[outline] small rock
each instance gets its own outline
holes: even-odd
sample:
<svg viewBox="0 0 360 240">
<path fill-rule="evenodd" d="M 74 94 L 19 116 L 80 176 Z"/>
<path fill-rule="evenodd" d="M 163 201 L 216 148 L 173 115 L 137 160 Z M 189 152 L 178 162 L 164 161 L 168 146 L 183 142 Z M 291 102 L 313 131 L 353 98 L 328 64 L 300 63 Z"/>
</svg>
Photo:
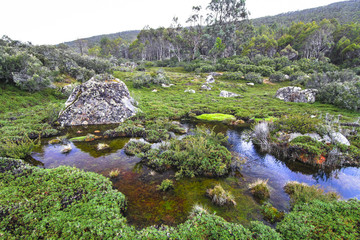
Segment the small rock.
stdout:
<svg viewBox="0 0 360 240">
<path fill-rule="evenodd" d="M 99 143 L 97 146 L 97 150 L 99 151 L 104 150 L 109 148 L 111 147 L 107 144 L 103 143 Z"/>
<path fill-rule="evenodd" d="M 336 144 L 337 143 L 343 144 L 349 146 L 350 146 L 350 142 L 348 140 L 344 135 L 339 132 L 331 132 L 330 135 L 330 137 L 332 141 L 332 143 Z"/>
<path fill-rule="evenodd" d="M 83 132 L 79 130 L 75 133 L 80 134 Z"/>
<path fill-rule="evenodd" d="M 222 90 L 224 91 L 221 91 L 219 96 L 222 97 L 226 98 L 235 97 L 240 97 L 240 95 L 238 94 L 226 91 Z"/>
<path fill-rule="evenodd" d="M 214 77 L 218 76 L 222 76 L 224 74 L 216 72 L 211 72 L 210 75 Z"/>
<path fill-rule="evenodd" d="M 95 130 L 94 133 L 100 133 L 102 131 L 98 130 Z"/>
<path fill-rule="evenodd" d="M 174 85 L 175 84 L 168 84 L 170 85 L 164 84 L 162 84 L 163 89 L 164 88 L 168 88 Z"/>
<path fill-rule="evenodd" d="M 61 149 L 61 153 L 69 153 L 72 149 L 71 145 L 67 144 L 69 145 L 64 146 L 62 150 Z"/>
<path fill-rule="evenodd" d="M 290 79 L 289 75 L 284 75 L 285 80 L 289 80 Z"/>
<path fill-rule="evenodd" d="M 195 90 L 191 89 L 188 89 L 183 92 L 195 93 Z"/>
<path fill-rule="evenodd" d="M 209 75 L 206 80 L 206 83 L 215 83 L 215 79 L 214 78 L 212 75 Z"/>
<path fill-rule="evenodd" d="M 52 144 L 57 144 L 61 142 L 61 140 L 57 138 L 51 140 L 47 143 Z"/>
<path fill-rule="evenodd" d="M 158 92 L 158 90 L 157 89 L 153 89 L 152 92 Z"/>
<path fill-rule="evenodd" d="M 251 83 L 247 83 L 248 86 L 254 86 L 254 83 L 250 82 Z"/>
<path fill-rule="evenodd" d="M 201 89 L 209 91 L 212 90 L 212 86 L 209 84 L 205 84 L 201 86 Z"/>
</svg>

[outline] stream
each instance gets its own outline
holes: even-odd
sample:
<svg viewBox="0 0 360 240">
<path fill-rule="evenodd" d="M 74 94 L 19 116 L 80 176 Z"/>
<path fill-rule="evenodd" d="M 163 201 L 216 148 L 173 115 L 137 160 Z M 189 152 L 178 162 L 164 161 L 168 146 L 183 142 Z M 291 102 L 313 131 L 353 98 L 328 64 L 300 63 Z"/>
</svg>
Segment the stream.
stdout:
<svg viewBox="0 0 360 240">
<path fill-rule="evenodd" d="M 175 180 L 173 171 L 158 173 L 141 164 L 139 158 L 132 156 L 127 156 L 122 149 L 131 138 L 102 139 L 91 142 L 70 142 L 72 150 L 67 154 L 60 153 L 64 145 L 58 144 L 48 144 L 49 139 L 43 140 L 41 146 L 35 149 L 32 155 L 33 164 L 46 168 L 55 168 L 62 165 L 73 166 L 86 171 L 91 171 L 107 176 L 111 170 L 116 169 L 120 170 L 120 175 L 112 180 L 114 187 L 127 196 L 128 205 L 126 215 L 128 223 L 139 228 L 159 224 L 176 225 L 185 221 L 195 204 L 200 204 L 210 211 L 214 212 L 228 221 L 240 223 L 246 226 L 253 220 L 262 220 L 260 209 L 260 204 L 253 199 L 247 186 L 258 178 L 267 179 L 270 187 L 270 202 L 274 207 L 285 211 L 289 211 L 289 198 L 282 188 L 289 181 L 296 181 L 319 186 L 326 191 L 337 191 L 343 199 L 356 198 L 360 199 L 360 168 L 349 167 L 326 172 L 320 169 L 316 169 L 297 162 L 283 162 L 268 154 L 260 154 L 251 141 L 247 141 L 245 132 L 248 127 L 231 127 L 221 124 L 213 124 L 197 123 L 210 128 L 215 127 L 215 131 L 222 132 L 228 136 L 229 150 L 236 153 L 241 159 L 245 159 L 240 171 L 236 170 L 231 171 L 225 178 L 212 178 L 200 177 Z M 219 207 L 214 205 L 206 195 L 206 189 L 216 186 L 219 182 L 225 190 L 230 190 L 237 202 L 237 206 L 227 206 Z M 106 130 L 115 127 L 108 125 L 104 126 L 75 127 L 67 129 L 68 138 L 85 135 L 89 133 L 93 133 L 98 130 L 100 135 Z M 156 187 L 165 179 L 174 179 L 174 189 L 168 192 L 157 191 Z M 105 143 L 110 145 L 110 149 L 101 151 L 96 150 L 97 143 Z M 196 123 L 184 123 L 184 126 L 191 129 L 195 127 Z"/>
</svg>

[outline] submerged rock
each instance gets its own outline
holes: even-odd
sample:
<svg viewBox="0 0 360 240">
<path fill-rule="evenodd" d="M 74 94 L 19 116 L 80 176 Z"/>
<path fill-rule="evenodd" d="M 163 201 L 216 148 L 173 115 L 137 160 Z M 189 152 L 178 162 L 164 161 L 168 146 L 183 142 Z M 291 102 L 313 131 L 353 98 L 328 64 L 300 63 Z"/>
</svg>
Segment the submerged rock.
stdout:
<svg viewBox="0 0 360 240">
<path fill-rule="evenodd" d="M 286 102 L 296 102 L 307 103 L 311 103 L 315 102 L 315 98 L 318 91 L 317 89 L 307 89 L 303 90 L 302 91 L 300 87 L 296 87 L 290 86 L 289 87 L 279 88 L 275 96 L 277 98 L 285 101 Z"/>
<path fill-rule="evenodd" d="M 69 145 L 64 146 L 62 150 L 61 149 L 61 153 L 69 153 L 72 149 L 71 145 L 67 144 Z"/>
<path fill-rule="evenodd" d="M 118 79 L 116 79 L 110 75 L 101 75 L 99 76 L 95 76 L 85 83 L 75 88 L 65 104 L 65 109 L 60 113 L 58 121 L 63 126 L 85 125 L 90 124 L 106 124 L 119 123 L 136 114 L 137 109 L 134 105 L 135 101 L 131 98 L 128 90 L 125 84 Z"/>
<path fill-rule="evenodd" d="M 110 148 L 111 147 L 107 144 L 103 143 L 99 143 L 97 146 L 97 150 L 100 151 L 105 150 Z"/>
</svg>

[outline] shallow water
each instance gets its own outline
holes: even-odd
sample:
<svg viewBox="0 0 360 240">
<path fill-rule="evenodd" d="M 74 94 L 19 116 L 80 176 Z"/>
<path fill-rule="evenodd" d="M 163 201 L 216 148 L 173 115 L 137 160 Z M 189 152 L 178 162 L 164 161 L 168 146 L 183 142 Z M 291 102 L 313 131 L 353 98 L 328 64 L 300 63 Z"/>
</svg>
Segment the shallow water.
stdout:
<svg viewBox="0 0 360 240">
<path fill-rule="evenodd" d="M 282 210 L 288 210 L 289 204 L 289 198 L 282 189 L 287 181 L 295 181 L 304 182 L 313 185 L 318 184 L 327 191 L 337 191 L 344 199 L 353 198 L 360 198 L 360 168 L 346 168 L 326 173 L 298 163 L 285 163 L 268 154 L 264 155 L 259 153 L 251 142 L 245 140 L 244 128 L 230 128 L 224 125 L 200 124 L 211 128 L 215 127 L 215 131 L 224 132 L 229 138 L 229 149 L 246 160 L 240 171 L 231 172 L 226 178 L 208 178 L 200 177 L 175 181 L 173 172 L 157 173 L 142 165 L 139 158 L 127 156 L 123 150 L 124 145 L 130 140 L 129 138 L 107 139 L 102 139 L 91 142 L 71 142 L 72 152 L 65 154 L 60 153 L 64 145 L 58 144 L 51 145 L 47 143 L 49 139 L 44 140 L 42 145 L 32 155 L 35 164 L 47 168 L 54 168 L 61 165 L 74 166 L 83 170 L 96 172 L 107 176 L 112 169 L 119 169 L 120 175 L 112 180 L 115 188 L 125 194 L 128 200 L 127 218 L 129 223 L 141 228 L 147 226 L 157 224 L 164 224 L 175 225 L 185 221 L 194 204 L 200 204 L 228 220 L 246 225 L 252 220 L 261 220 L 260 205 L 253 200 L 246 186 L 258 178 L 269 179 L 269 184 L 271 188 L 271 197 L 270 202 L 276 207 Z M 205 194 L 207 189 L 219 183 L 226 189 L 231 191 L 238 205 L 234 206 L 216 207 Z M 113 128 L 113 126 L 93 126 L 86 128 L 72 128 L 67 130 L 68 137 L 82 136 L 100 129 L 100 136 L 106 129 Z M 175 185 L 174 190 L 165 193 L 156 190 L 156 187 L 163 179 L 174 179 Z M 95 150 L 98 143 L 108 143 L 111 149 L 102 151 Z M 187 127 L 194 128 L 195 124 L 186 124 Z"/>
</svg>

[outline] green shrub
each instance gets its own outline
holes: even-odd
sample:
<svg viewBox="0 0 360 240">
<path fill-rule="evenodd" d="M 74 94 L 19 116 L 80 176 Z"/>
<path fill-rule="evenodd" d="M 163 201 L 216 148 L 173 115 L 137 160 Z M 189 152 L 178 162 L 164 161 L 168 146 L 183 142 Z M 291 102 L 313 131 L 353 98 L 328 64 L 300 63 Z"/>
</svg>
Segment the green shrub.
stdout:
<svg viewBox="0 0 360 240">
<path fill-rule="evenodd" d="M 159 171 L 163 171 L 172 167 L 177 170 L 176 175 L 177 177 L 181 177 L 185 176 L 192 177 L 200 175 L 221 176 L 227 173 L 229 168 L 232 157 L 231 153 L 227 149 L 224 145 L 227 141 L 227 139 L 223 134 L 212 132 L 214 131 L 208 132 L 204 129 L 198 128 L 193 135 L 187 136 L 181 140 L 174 139 L 170 140 L 170 144 L 165 146 L 163 150 L 152 149 L 140 156 L 143 157 L 142 161 L 147 165 Z"/>
<path fill-rule="evenodd" d="M 286 213 L 284 220 L 277 224 L 277 231 L 281 234 L 284 239 L 360 239 L 360 227 L 359 223 L 360 215 L 360 201 L 353 199 L 346 201 L 330 201 L 330 202 L 319 200 L 308 201 L 307 204 L 299 204 L 294 207 L 293 211 L 287 214 Z"/>
<path fill-rule="evenodd" d="M 272 132 L 273 133 L 280 131 L 282 131 L 294 133 L 296 132 L 304 134 L 308 133 L 317 132 L 321 123 L 320 119 L 314 118 L 309 117 L 311 116 L 305 115 L 293 115 L 289 117 L 282 117 L 274 122 L 274 126 Z"/>
<path fill-rule="evenodd" d="M 285 192 L 290 195 L 290 200 L 291 206 L 294 206 L 298 204 L 302 204 L 307 203 L 313 200 L 318 200 L 326 202 L 339 200 L 340 196 L 337 193 L 333 192 L 324 193 L 324 190 L 320 189 L 316 186 L 310 186 L 306 184 L 302 183 L 299 183 L 295 181 L 291 181 L 293 182 L 288 182 L 284 187 Z"/>
<path fill-rule="evenodd" d="M 291 146 L 299 148 L 304 151 L 309 155 L 318 156 L 322 155 L 326 155 L 329 150 L 329 146 L 328 146 L 324 143 L 317 141 L 312 138 L 308 136 L 300 136 L 295 138 L 290 142 L 290 144 Z"/>
<path fill-rule="evenodd" d="M 124 152 L 128 155 L 136 155 L 142 152 L 145 152 L 151 149 L 151 145 L 147 143 L 139 141 L 131 141 L 127 143 L 124 148 Z"/>
<path fill-rule="evenodd" d="M 245 76 L 245 80 L 248 81 L 255 83 L 262 84 L 263 82 L 263 78 L 260 74 L 252 72 L 248 73 Z"/>
<path fill-rule="evenodd" d="M 269 78 L 270 81 L 275 83 L 276 82 L 282 82 L 286 80 L 287 80 L 285 76 L 286 75 L 280 72 L 276 72 L 276 73 L 271 74 Z"/>
<path fill-rule="evenodd" d="M 241 80 L 245 77 L 244 76 L 242 72 L 227 72 L 223 74 L 223 76 L 225 79 L 236 80 Z"/>
<path fill-rule="evenodd" d="M 200 72 L 205 73 L 213 72 L 216 71 L 216 67 L 212 65 L 202 65 L 200 68 Z"/>
<path fill-rule="evenodd" d="M 264 216 L 264 219 L 267 221 L 271 223 L 275 223 L 280 221 L 284 218 L 284 214 L 285 215 L 283 211 L 280 211 L 274 207 L 269 203 L 266 203 L 261 206 L 261 211 Z"/>
<path fill-rule="evenodd" d="M 5 157 L 5 156 L 17 159 L 24 159 L 31 154 L 31 153 L 35 146 L 38 146 L 40 143 L 40 139 L 36 140 L 33 140 L 29 138 L 27 134 L 21 134 L 23 135 L 16 138 L 6 138 L 0 147 L 0 158 L 1 156 Z"/>
<path fill-rule="evenodd" d="M 169 190 L 172 189 L 173 189 L 173 181 L 168 179 L 166 179 L 162 181 L 160 185 L 157 185 L 157 190 L 164 191 L 164 192 Z"/>
</svg>

